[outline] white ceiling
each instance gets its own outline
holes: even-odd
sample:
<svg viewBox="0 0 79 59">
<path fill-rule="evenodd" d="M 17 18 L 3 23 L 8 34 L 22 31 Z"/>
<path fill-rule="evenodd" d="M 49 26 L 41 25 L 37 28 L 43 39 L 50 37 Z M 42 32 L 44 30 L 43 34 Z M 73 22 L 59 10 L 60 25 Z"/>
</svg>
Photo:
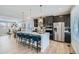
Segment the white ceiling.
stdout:
<svg viewBox="0 0 79 59">
<path fill-rule="evenodd" d="M 24 15 L 26 19 L 26 17 L 30 17 L 31 16 L 31 17 L 39 17 L 41 14 L 42 16 L 49 16 L 49 15 L 54 15 L 54 16 L 57 16 L 57 15 L 64 15 L 64 14 L 69 14 L 72 7 L 72 5 L 44 5 L 41 7 L 39 5 L 0 5 L 0 15 L 2 18 L 4 16 L 11 18 L 12 16 L 13 18 L 20 18 L 20 19 L 23 18 L 23 12 L 24 12 Z M 31 13 L 30 13 L 30 9 L 31 9 Z M 31 14 L 31 15 L 30 15 Z"/>
</svg>

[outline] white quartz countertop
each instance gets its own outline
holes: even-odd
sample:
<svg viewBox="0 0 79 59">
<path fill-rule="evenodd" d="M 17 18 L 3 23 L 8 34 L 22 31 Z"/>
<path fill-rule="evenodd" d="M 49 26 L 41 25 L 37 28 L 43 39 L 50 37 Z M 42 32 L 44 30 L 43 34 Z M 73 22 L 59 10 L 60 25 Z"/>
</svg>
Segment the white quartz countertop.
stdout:
<svg viewBox="0 0 79 59">
<path fill-rule="evenodd" d="M 41 35 L 48 34 L 49 36 L 49 33 L 45 32 L 43 33 L 33 32 L 21 31 L 16 32 L 19 33 L 21 32 L 22 33 L 32 34 L 37 35 Z"/>
</svg>

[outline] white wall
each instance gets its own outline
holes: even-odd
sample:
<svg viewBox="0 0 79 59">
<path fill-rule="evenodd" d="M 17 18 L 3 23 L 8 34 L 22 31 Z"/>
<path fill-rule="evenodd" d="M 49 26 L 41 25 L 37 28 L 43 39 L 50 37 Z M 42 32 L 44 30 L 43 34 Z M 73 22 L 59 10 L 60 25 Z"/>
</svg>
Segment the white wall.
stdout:
<svg viewBox="0 0 79 59">
<path fill-rule="evenodd" d="M 73 10 L 71 12 L 71 42 L 72 46 L 77 54 L 78 52 L 79 54 L 79 6 L 75 6 Z"/>
</svg>

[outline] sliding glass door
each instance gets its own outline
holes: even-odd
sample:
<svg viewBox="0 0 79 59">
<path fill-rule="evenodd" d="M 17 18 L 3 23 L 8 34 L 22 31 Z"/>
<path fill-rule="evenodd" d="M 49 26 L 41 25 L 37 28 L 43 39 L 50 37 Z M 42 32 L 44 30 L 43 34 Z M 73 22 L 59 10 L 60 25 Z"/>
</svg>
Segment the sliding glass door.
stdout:
<svg viewBox="0 0 79 59">
<path fill-rule="evenodd" d="M 0 23 L 0 35 L 4 35 L 7 34 L 8 30 L 9 31 L 11 23 L 1 22 Z"/>
</svg>

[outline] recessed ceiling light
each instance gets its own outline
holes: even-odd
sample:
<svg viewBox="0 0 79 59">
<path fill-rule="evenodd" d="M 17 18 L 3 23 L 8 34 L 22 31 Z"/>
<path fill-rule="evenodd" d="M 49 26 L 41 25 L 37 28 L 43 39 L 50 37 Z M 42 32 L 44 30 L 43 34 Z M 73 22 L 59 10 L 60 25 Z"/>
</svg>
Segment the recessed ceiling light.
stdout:
<svg viewBox="0 0 79 59">
<path fill-rule="evenodd" d="M 59 16 L 60 18 L 64 16 Z"/>
<path fill-rule="evenodd" d="M 59 10 L 62 10 L 62 8 L 59 8 Z"/>
</svg>

